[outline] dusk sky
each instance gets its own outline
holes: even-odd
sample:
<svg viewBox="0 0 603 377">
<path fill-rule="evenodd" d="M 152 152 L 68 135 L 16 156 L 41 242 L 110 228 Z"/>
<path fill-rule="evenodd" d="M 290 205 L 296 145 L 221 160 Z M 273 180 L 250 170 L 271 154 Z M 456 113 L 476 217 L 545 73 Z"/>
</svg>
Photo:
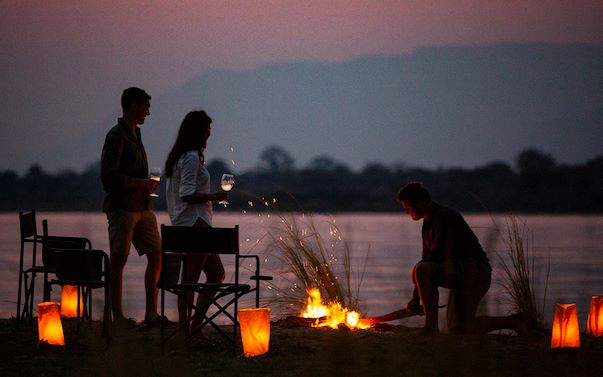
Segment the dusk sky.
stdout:
<svg viewBox="0 0 603 377">
<path fill-rule="evenodd" d="M 296 61 L 326 62 L 341 61 L 362 56 L 396 55 L 426 46 L 477 45 L 506 42 L 603 43 L 603 1 L 519 0 L 402 1 L 358 0 L 326 1 L 243 1 L 146 1 L 138 0 L 52 1 L 0 0 L 0 78 L 2 85 L 0 96 L 0 170 L 12 169 L 22 174 L 33 162 L 52 172 L 67 168 L 78 170 L 100 158 L 100 150 L 84 156 L 63 153 L 71 141 L 86 137 L 99 122 L 120 116 L 119 97 L 123 89 L 131 85 L 143 87 L 155 98 L 180 86 L 202 73 L 214 70 L 246 70 L 277 62 Z M 151 126 L 142 133 L 154 132 Z"/>
</svg>

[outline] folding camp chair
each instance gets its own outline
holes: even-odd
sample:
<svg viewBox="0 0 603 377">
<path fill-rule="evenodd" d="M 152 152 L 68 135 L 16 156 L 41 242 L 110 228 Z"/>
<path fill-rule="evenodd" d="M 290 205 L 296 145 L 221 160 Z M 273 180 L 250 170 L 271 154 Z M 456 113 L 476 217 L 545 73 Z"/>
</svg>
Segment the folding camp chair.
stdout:
<svg viewBox="0 0 603 377">
<path fill-rule="evenodd" d="M 92 246 L 90 241 L 86 237 L 63 236 L 59 236 L 49 235 L 48 228 L 48 224 L 47 220 L 43 220 L 42 251 L 42 256 L 44 279 L 44 293 L 43 297 L 44 301 L 50 301 L 51 287 L 49 276 L 51 274 L 55 274 L 58 266 L 58 263 L 53 253 L 50 253 L 50 250 L 58 249 L 91 250 Z"/>
<path fill-rule="evenodd" d="M 236 345 L 238 322 L 237 315 L 239 300 L 242 296 L 255 291 L 256 295 L 255 306 L 259 307 L 260 287 L 259 281 L 264 280 L 271 280 L 271 276 L 262 276 L 260 272 L 259 257 L 254 255 L 239 255 L 239 229 L 238 225 L 233 228 L 209 228 L 174 226 L 161 225 L 162 243 L 162 271 L 158 286 L 161 291 L 161 315 L 164 316 L 165 300 L 165 291 L 184 297 L 189 290 L 205 296 L 211 302 L 210 307 L 217 309 L 212 315 L 205 314 L 197 330 L 202 329 L 205 325 L 210 325 L 233 344 L 233 350 Z M 234 282 L 220 283 L 190 283 L 186 284 L 179 282 L 181 268 L 186 273 L 187 256 L 199 255 L 208 254 L 230 255 L 235 262 L 234 271 Z M 255 273 L 249 278 L 256 281 L 254 286 L 240 283 L 240 261 L 246 258 L 255 259 Z M 165 337 L 163 323 L 161 327 L 161 336 L 164 342 L 175 334 L 179 328 L 189 325 L 193 320 L 201 315 L 195 312 L 178 326 L 169 336 Z M 215 319 L 220 315 L 224 315 L 233 325 L 233 332 L 229 334 L 216 324 Z M 193 302 L 185 303 L 195 309 Z M 217 292 L 213 297 L 212 292 Z"/>
<path fill-rule="evenodd" d="M 87 313 L 90 326 L 91 323 L 92 289 L 103 288 L 104 292 L 103 335 L 108 334 L 108 326 L 111 322 L 109 263 L 108 255 L 103 250 L 83 249 L 75 249 L 47 248 L 48 259 L 52 259 L 55 264 L 55 270 L 56 278 L 49 281 L 49 285 L 58 285 L 63 286 L 67 285 L 78 286 L 77 308 L 78 326 L 79 329 L 80 309 L 80 302 L 83 302 L 83 313 Z"/>
<path fill-rule="evenodd" d="M 56 265 L 52 259 L 48 257 L 47 249 L 56 248 L 90 249 L 91 245 L 90 241 L 83 237 L 57 236 L 50 236 L 48 233 L 48 224 L 47 220 L 43 220 L 43 235 L 37 234 L 37 223 L 35 210 L 19 211 L 20 226 L 20 259 L 18 293 L 17 304 L 17 327 L 20 322 L 21 318 L 27 318 L 31 324 L 33 319 L 34 299 L 36 278 L 37 274 L 43 274 L 43 301 L 50 301 L 50 292 L 49 275 L 55 273 Z M 30 256 L 31 264 L 28 268 L 25 267 L 27 250 L 26 245 L 31 244 Z M 42 263 L 37 259 L 38 244 L 42 245 Z M 21 308 L 21 300 L 23 297 L 23 305 Z"/>
<path fill-rule="evenodd" d="M 33 316 L 33 302 L 35 287 L 35 282 L 36 274 L 45 272 L 42 264 L 37 265 L 37 246 L 42 243 L 42 236 L 37 234 L 37 229 L 36 214 L 34 208 L 31 211 L 19 211 L 20 233 L 20 254 L 19 275 L 16 322 L 18 324 L 23 317 L 28 319 L 31 323 Z M 26 246 L 31 243 L 30 258 L 31 262 L 30 267 L 25 267 L 26 261 L 25 262 Z M 21 307 L 21 300 L 23 297 L 23 307 Z"/>
</svg>

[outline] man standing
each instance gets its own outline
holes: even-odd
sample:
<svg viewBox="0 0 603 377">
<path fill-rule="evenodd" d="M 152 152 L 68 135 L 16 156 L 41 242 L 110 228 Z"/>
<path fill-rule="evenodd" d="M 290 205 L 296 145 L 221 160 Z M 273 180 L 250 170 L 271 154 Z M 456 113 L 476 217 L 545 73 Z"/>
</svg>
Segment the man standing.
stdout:
<svg viewBox="0 0 603 377">
<path fill-rule="evenodd" d="M 428 335 L 439 334 L 438 314 L 439 286 L 450 289 L 447 307 L 447 323 L 449 333 L 485 333 L 500 329 L 512 329 L 518 332 L 522 325 L 519 315 L 500 317 L 474 317 L 480 301 L 490 287 L 492 270 L 488 259 L 477 238 L 460 213 L 452 209 L 432 201 L 429 192 L 419 182 L 411 182 L 399 190 L 397 198 L 413 221 L 423 220 L 422 231 L 422 258 L 413 269 L 412 280 L 415 285 L 412 298 L 405 309 L 372 320 L 376 322 L 387 321 L 414 314 L 425 314 L 426 320 L 423 332 Z"/>
<path fill-rule="evenodd" d="M 147 255 L 147 266 L 144 279 L 146 298 L 145 318 L 143 322 L 149 325 L 157 325 L 161 319 L 157 313 L 157 301 L 158 293 L 157 284 L 161 267 L 161 245 L 155 214 L 149 209 L 150 201 L 149 194 L 157 189 L 159 183 L 148 178 L 148 165 L 146 153 L 142 141 L 139 125 L 144 124 L 145 118 L 149 115 L 150 101 L 151 97 L 142 89 L 132 87 L 124 90 L 121 99 L 123 117 L 118 119 L 117 124 L 107 133 L 101 159 L 101 178 L 106 194 L 103 205 L 103 211 L 107 215 L 110 246 L 110 279 L 112 310 L 116 324 L 125 324 L 134 322 L 124 316 L 122 308 L 122 295 L 123 271 L 129 254 L 130 244 L 134 245 L 139 255 Z"/>
</svg>

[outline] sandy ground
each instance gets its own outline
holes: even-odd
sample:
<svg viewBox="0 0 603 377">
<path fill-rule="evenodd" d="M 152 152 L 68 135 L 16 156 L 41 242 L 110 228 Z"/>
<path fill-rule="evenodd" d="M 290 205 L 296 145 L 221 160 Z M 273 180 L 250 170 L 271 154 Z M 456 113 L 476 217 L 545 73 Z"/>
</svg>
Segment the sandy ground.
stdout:
<svg viewBox="0 0 603 377">
<path fill-rule="evenodd" d="M 524 337 L 508 335 L 454 336 L 444 334 L 434 337 L 421 336 L 415 329 L 400 327 L 395 331 L 349 331 L 308 328 L 284 328 L 272 323 L 270 349 L 267 354 L 252 358 L 245 358 L 239 343 L 234 354 L 231 345 L 213 330 L 204 332 L 211 342 L 201 342 L 192 346 L 186 345 L 183 339 L 175 337 L 162 348 L 159 329 L 113 329 L 110 340 L 101 336 L 101 322 L 94 322 L 90 328 L 86 323 L 78 331 L 75 320 L 63 321 L 67 347 L 39 346 L 37 340 L 37 326 L 26 324 L 16 327 L 14 319 L 0 319 L 0 376 L 204 376 L 452 376 L 548 376 L 599 376 L 603 370 L 603 338 L 582 337 L 582 347 L 578 349 L 550 349 L 548 333 L 537 337 Z"/>
</svg>

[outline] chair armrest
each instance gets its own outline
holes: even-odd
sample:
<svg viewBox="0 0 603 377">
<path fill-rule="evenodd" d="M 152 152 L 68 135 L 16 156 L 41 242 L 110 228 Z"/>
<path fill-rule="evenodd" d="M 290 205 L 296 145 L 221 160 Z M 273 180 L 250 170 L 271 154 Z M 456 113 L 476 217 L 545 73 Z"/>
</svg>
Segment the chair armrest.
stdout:
<svg viewBox="0 0 603 377">
<path fill-rule="evenodd" d="M 256 259 L 256 260 L 259 264 L 259 256 L 257 255 L 243 255 L 239 254 L 239 259 L 251 258 Z"/>
<path fill-rule="evenodd" d="M 261 275 L 260 272 L 260 267 L 259 256 L 257 255 L 239 255 L 239 259 L 254 259 L 256 263 L 256 265 L 255 274 L 250 277 L 250 280 L 258 280 L 256 281 L 262 280 L 266 281 L 269 280 L 273 280 L 272 276 Z"/>
<path fill-rule="evenodd" d="M 273 280 L 273 278 L 272 276 L 262 275 L 254 275 L 250 277 L 250 280 L 257 280 L 268 281 Z"/>
<path fill-rule="evenodd" d="M 254 259 L 255 261 L 256 266 L 255 273 L 256 275 L 260 275 L 259 274 L 260 269 L 259 256 L 255 255 L 240 255 L 240 253 L 237 257 L 239 258 L 237 259 Z"/>
<path fill-rule="evenodd" d="M 92 249 L 92 245 L 90 240 L 86 237 L 68 236 L 62 236 L 48 235 L 41 237 L 42 242 L 49 244 L 49 247 L 54 248 L 64 248 L 62 249 L 70 248 L 73 244 L 73 248 L 84 249 Z"/>
</svg>

